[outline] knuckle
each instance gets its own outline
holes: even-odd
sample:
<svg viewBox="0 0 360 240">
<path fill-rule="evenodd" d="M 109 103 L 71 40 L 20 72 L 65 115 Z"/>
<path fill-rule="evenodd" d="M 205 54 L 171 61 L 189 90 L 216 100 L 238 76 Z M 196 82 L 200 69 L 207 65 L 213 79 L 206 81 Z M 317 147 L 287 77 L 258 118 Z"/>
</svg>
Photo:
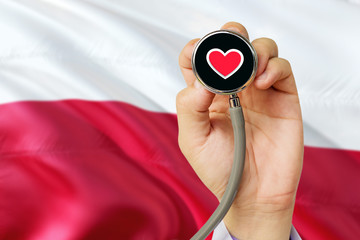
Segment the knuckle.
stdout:
<svg viewBox="0 0 360 240">
<path fill-rule="evenodd" d="M 277 49 L 277 44 L 273 39 L 269 38 L 264 38 L 264 41 L 269 45 L 273 47 L 276 47 Z"/>
<path fill-rule="evenodd" d="M 277 56 L 278 51 L 278 47 L 275 41 L 272 39 L 264 37 L 261 38 L 259 38 L 253 41 L 253 45 L 255 45 L 258 51 L 261 52 L 265 52 L 269 54 L 270 56 L 270 52 L 275 52 Z"/>
<path fill-rule="evenodd" d="M 290 63 L 287 59 L 281 58 L 279 58 L 279 62 L 281 66 L 282 71 L 286 72 L 288 74 L 286 75 L 291 75 L 292 73 L 292 68 Z"/>
<path fill-rule="evenodd" d="M 291 65 L 289 61 L 287 59 L 281 58 L 280 58 L 282 62 L 283 60 L 283 63 L 286 67 L 291 69 Z"/>
<path fill-rule="evenodd" d="M 290 62 L 286 59 L 281 58 L 277 58 L 273 60 L 275 61 L 274 62 L 273 67 L 275 74 L 278 78 L 284 78 L 289 77 L 292 73 Z"/>
</svg>

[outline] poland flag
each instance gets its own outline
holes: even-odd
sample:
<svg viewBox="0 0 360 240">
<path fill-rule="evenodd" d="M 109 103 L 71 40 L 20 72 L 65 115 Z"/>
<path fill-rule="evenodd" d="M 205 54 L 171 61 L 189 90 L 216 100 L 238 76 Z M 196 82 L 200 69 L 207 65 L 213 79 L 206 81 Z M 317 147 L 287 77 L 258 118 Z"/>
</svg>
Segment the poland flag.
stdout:
<svg viewBox="0 0 360 240">
<path fill-rule="evenodd" d="M 360 235 L 360 60 L 360 6 L 358 1 L 311 0 L 299 1 L 230 1 L 154 0 L 150 1 L 70 0 L 18 0 L 0 2 L 0 240 L 37 240 L 118 239 L 151 240 L 189 239 L 206 221 L 219 203 L 200 181 L 180 151 L 177 142 L 176 94 L 186 86 L 177 65 L 177 58 L 182 48 L 190 39 L 200 37 L 229 21 L 239 21 L 249 30 L 251 40 L 260 37 L 270 37 L 278 43 L 280 56 L 291 61 L 299 92 L 304 122 L 305 146 L 304 166 L 297 195 L 293 224 L 302 239 L 357 239 Z M 228 239 L 230 235 L 217 233 L 213 240 Z"/>
</svg>

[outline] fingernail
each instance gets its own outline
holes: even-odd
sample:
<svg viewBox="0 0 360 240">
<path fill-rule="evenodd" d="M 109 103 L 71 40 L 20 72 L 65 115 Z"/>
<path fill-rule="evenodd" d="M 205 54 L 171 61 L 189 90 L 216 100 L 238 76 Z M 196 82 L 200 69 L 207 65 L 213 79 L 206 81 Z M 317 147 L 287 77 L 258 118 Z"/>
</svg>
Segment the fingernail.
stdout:
<svg viewBox="0 0 360 240">
<path fill-rule="evenodd" d="M 259 76 L 257 77 L 256 81 L 265 81 L 267 77 L 267 73 L 265 72 L 263 73 Z"/>
</svg>

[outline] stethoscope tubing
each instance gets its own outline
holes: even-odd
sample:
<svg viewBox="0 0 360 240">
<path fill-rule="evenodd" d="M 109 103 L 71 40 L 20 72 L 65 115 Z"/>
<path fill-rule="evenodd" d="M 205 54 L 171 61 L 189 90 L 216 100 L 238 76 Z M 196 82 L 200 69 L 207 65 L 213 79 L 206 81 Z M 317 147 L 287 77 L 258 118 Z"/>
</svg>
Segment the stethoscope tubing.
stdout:
<svg viewBox="0 0 360 240">
<path fill-rule="evenodd" d="M 241 179 L 244 167 L 246 151 L 246 146 L 245 123 L 242 108 L 238 98 L 235 94 L 230 96 L 230 115 L 233 128 L 234 136 L 234 157 L 233 161 L 232 168 L 227 186 L 223 196 L 218 206 L 214 212 L 205 224 L 201 228 L 190 240 L 204 240 L 217 226 L 223 219 L 230 208 L 237 194 Z"/>
</svg>

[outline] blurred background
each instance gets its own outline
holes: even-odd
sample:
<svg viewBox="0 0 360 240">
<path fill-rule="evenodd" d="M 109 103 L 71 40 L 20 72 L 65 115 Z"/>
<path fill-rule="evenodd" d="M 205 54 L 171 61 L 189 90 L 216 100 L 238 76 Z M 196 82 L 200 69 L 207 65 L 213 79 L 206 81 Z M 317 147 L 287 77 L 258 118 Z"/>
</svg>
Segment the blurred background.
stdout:
<svg viewBox="0 0 360 240">
<path fill-rule="evenodd" d="M 200 182 L 177 147 L 176 94 L 186 86 L 178 67 L 177 59 L 182 48 L 188 41 L 218 29 L 229 20 L 239 22 L 247 28 L 251 40 L 261 37 L 272 38 L 278 43 L 280 57 L 290 60 L 298 88 L 304 121 L 305 147 L 304 167 L 297 195 L 293 224 L 303 239 L 356 239 L 360 234 L 360 129 L 359 125 L 360 113 L 360 1 L 341 0 L 295 1 L 290 0 L 216 1 L 161 0 L 141 1 L 82 0 L 78 1 L 5 0 L 0 2 L 0 239 L 188 239 L 206 220 L 217 205 L 217 201 Z"/>
</svg>

